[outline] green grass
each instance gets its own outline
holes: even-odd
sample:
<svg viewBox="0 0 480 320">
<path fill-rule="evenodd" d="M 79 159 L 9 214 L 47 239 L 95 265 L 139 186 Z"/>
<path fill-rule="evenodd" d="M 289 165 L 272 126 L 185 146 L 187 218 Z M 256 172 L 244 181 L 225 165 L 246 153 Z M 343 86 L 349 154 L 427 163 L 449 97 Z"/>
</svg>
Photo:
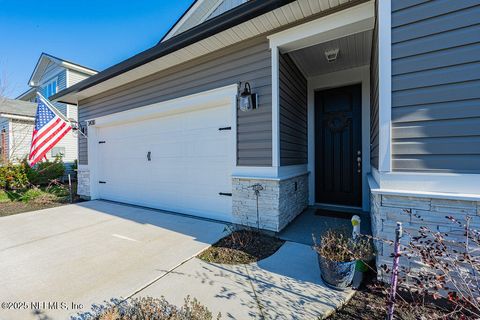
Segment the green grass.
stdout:
<svg viewBox="0 0 480 320">
<path fill-rule="evenodd" d="M 45 192 L 40 189 L 36 188 L 31 188 L 33 189 L 29 189 L 24 192 L 20 199 L 23 202 L 27 203 L 32 201 L 40 197 L 47 195 L 48 193 Z"/>
<path fill-rule="evenodd" d="M 66 201 L 69 197 L 69 193 L 68 188 L 58 185 L 48 187 L 40 188 L 33 188 L 22 190 L 16 190 L 10 191 L 0 190 L 0 203 L 3 203 L 19 201 L 26 203 L 28 203 L 37 199 L 56 201 Z"/>
<path fill-rule="evenodd" d="M 2 190 L 0 190 L 0 203 L 10 202 L 12 200 L 9 197 L 9 196 L 6 191 Z"/>
</svg>

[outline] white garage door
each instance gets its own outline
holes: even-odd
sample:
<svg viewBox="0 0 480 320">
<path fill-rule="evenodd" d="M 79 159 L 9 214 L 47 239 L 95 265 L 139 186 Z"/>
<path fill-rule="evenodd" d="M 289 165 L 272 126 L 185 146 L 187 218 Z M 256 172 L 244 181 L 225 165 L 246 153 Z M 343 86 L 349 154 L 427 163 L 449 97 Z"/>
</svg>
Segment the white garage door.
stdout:
<svg viewBox="0 0 480 320">
<path fill-rule="evenodd" d="M 232 201 L 229 195 L 232 191 L 231 174 L 234 161 L 234 147 L 232 142 L 231 119 L 231 106 L 223 106 L 161 117 L 109 127 L 98 128 L 98 171 L 99 185 L 98 190 L 100 198 L 189 214 L 227 221 L 231 221 Z"/>
</svg>

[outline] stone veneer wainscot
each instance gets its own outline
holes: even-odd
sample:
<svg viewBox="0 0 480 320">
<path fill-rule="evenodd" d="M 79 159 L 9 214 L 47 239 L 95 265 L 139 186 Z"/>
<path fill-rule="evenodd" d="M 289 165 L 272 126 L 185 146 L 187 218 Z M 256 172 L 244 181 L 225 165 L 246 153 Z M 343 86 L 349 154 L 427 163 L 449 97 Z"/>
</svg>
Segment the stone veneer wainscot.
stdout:
<svg viewBox="0 0 480 320">
<path fill-rule="evenodd" d="M 80 166 L 79 165 L 77 172 L 77 193 L 81 198 L 86 200 L 90 200 L 90 170 L 87 168 Z"/>
<path fill-rule="evenodd" d="M 371 192 L 371 209 L 372 231 L 374 237 L 390 240 L 394 240 L 395 234 L 396 222 L 402 222 L 404 230 L 407 231 L 401 241 L 402 244 L 407 244 L 410 239 L 409 234 L 414 234 L 423 226 L 428 227 L 430 230 L 448 233 L 450 240 L 464 241 L 462 229 L 459 228 L 445 217 L 451 216 L 460 221 L 464 222 L 467 216 L 471 216 L 471 227 L 476 229 L 480 228 L 480 202 L 454 199 L 450 199 L 446 196 L 442 197 L 423 196 L 406 196 L 377 192 Z M 377 240 L 375 244 L 377 253 L 376 260 L 379 280 L 390 282 L 390 275 L 385 274 L 379 266 L 383 265 L 392 266 L 392 259 L 393 247 Z M 405 267 L 414 269 L 424 267 L 417 259 L 413 259 L 409 260 L 405 257 L 401 257 L 400 264 Z"/>
<path fill-rule="evenodd" d="M 301 175 L 284 179 L 272 179 L 248 177 L 233 177 L 233 200 L 232 198 L 234 222 L 238 224 L 257 227 L 257 217 L 256 196 L 252 186 L 259 183 L 263 188 L 259 195 L 258 203 L 260 226 L 261 229 L 277 232 L 281 230 L 308 206 L 308 172 Z"/>
</svg>

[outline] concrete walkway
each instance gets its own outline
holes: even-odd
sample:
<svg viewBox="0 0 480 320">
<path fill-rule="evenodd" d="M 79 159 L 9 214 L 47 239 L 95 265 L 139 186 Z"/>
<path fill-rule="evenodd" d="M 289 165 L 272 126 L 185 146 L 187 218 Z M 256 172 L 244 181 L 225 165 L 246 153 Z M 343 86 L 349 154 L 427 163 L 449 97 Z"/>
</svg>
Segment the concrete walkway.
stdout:
<svg viewBox="0 0 480 320">
<path fill-rule="evenodd" d="M 370 223 L 370 218 L 368 213 L 360 213 L 356 212 L 351 214 L 345 213 L 338 213 L 330 211 L 331 215 L 327 216 L 318 215 L 316 208 L 308 208 L 291 222 L 286 228 L 279 233 L 279 238 L 286 240 L 311 245 L 313 244 L 312 235 L 313 233 L 318 241 L 323 233 L 330 229 L 345 230 L 350 233 L 352 229 L 351 222 L 351 217 L 355 214 L 360 216 L 362 220 L 361 225 L 361 234 L 371 234 Z"/>
<path fill-rule="evenodd" d="M 69 314 L 75 314 L 71 303 L 84 306 L 79 311 L 87 311 L 93 303 L 101 303 L 112 298 L 127 297 L 135 293 L 220 239 L 224 234 L 224 224 L 146 209 L 100 201 L 93 201 L 80 204 L 66 206 L 0 218 L 0 302 L 22 302 L 21 310 L 0 308 L 0 319 L 42 319 L 32 314 L 34 306 L 30 303 L 41 302 L 40 307 L 45 306 L 42 302 L 51 303 L 44 315 L 51 319 L 67 319 Z M 63 309 L 61 305 L 54 302 L 66 304 L 69 309 Z"/>
<path fill-rule="evenodd" d="M 197 258 L 193 258 L 168 274 L 159 281 L 138 293 L 135 297 L 148 296 L 158 297 L 163 296 L 173 304 L 182 305 L 184 298 L 188 295 L 195 297 L 216 315 L 219 311 L 224 319 L 324 319 L 353 296 L 353 291 L 340 292 L 332 290 L 325 286 L 321 280 L 316 254 L 309 246 L 291 242 L 286 242 L 274 255 L 257 263 L 246 265 L 224 265 L 207 263 Z"/>
<path fill-rule="evenodd" d="M 215 314 L 220 312 L 223 319 L 316 319 L 326 317 L 351 296 L 352 292 L 338 292 L 325 287 L 321 281 L 316 255 L 309 245 L 292 242 L 287 242 L 272 256 L 255 264 L 231 266 L 206 263 L 194 257 L 224 235 L 225 224 L 152 210 L 100 201 L 86 203 L 55 208 L 0 218 L 0 302 L 21 302 L 20 310 L 0 308 L 0 319 L 66 319 L 70 315 L 90 310 L 92 304 L 101 304 L 113 298 L 127 298 L 133 296 L 164 297 L 173 304 L 182 305 L 186 296 L 195 297 Z M 32 303 L 40 303 L 40 307 L 49 309 L 39 315 L 33 314 Z M 78 310 L 73 310 L 72 304 L 81 305 Z"/>
</svg>

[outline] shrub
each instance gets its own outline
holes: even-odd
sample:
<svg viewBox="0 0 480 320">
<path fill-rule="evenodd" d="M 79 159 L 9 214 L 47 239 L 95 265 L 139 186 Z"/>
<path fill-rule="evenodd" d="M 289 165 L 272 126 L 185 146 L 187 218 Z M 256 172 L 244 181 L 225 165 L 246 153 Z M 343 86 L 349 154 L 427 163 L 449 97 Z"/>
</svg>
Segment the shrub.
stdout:
<svg viewBox="0 0 480 320">
<path fill-rule="evenodd" d="M 54 184 L 49 186 L 44 190 L 48 193 L 60 198 L 69 196 L 69 188 L 61 184 Z"/>
<path fill-rule="evenodd" d="M 314 248 L 317 253 L 328 260 L 339 262 L 349 262 L 357 260 L 368 259 L 372 256 L 373 250 L 369 239 L 361 238 L 354 240 L 346 235 L 342 232 L 332 230 L 328 230 L 322 235 L 320 243 L 317 243 L 315 237 L 314 238 L 315 243 Z"/>
<path fill-rule="evenodd" d="M 21 201 L 24 202 L 29 202 L 38 197 L 42 195 L 44 192 L 37 188 L 31 188 L 33 189 L 29 189 L 23 193 L 23 194 L 20 198 Z"/>
<path fill-rule="evenodd" d="M 29 181 L 32 185 L 43 186 L 49 185 L 52 181 L 57 180 L 63 177 L 65 173 L 65 167 L 61 157 L 56 157 L 54 161 L 47 160 L 36 164 L 33 168 L 27 165 L 26 173 Z M 24 166 L 26 162 L 24 159 Z"/>
<path fill-rule="evenodd" d="M 186 298 L 183 306 L 180 308 L 169 303 L 162 297 L 161 299 L 149 297 L 136 298 L 125 301 L 119 301 L 114 299 L 105 305 L 94 305 L 92 312 L 80 314 L 76 317 L 72 317 L 73 320 L 131 320 L 138 319 L 161 320 L 210 320 L 214 319 L 212 313 L 195 299 L 191 300 L 189 296 Z M 215 318 L 220 320 L 220 314 Z"/>
<path fill-rule="evenodd" d="M 446 299 L 455 306 L 451 314 L 462 318 L 467 317 L 480 319 L 480 233 L 476 225 L 472 227 L 472 218 L 466 215 L 464 220 L 460 221 L 451 216 L 446 216 L 446 221 L 450 222 L 450 232 L 441 232 L 426 225 L 421 227 L 414 234 L 404 229 L 404 233 L 409 237 L 408 243 L 400 246 L 401 251 L 400 255 L 406 259 L 400 262 L 398 285 L 406 290 L 436 299 Z M 392 271 L 386 264 L 380 267 L 388 274 Z M 416 218 L 423 221 L 423 217 L 419 214 L 411 214 Z M 379 239 L 387 244 L 389 240 Z M 412 266 L 408 265 L 413 262 Z"/>
<path fill-rule="evenodd" d="M 27 171 L 25 164 L 18 164 L 8 163 L 0 167 L 0 189 L 8 190 L 17 189 L 22 189 L 28 186 L 28 178 L 26 173 Z"/>
<path fill-rule="evenodd" d="M 49 203 L 55 200 L 56 196 L 54 195 L 41 190 L 41 189 L 34 187 L 34 188 L 26 190 L 19 198 L 22 202 L 29 203 L 27 202 L 45 203 Z"/>
</svg>

